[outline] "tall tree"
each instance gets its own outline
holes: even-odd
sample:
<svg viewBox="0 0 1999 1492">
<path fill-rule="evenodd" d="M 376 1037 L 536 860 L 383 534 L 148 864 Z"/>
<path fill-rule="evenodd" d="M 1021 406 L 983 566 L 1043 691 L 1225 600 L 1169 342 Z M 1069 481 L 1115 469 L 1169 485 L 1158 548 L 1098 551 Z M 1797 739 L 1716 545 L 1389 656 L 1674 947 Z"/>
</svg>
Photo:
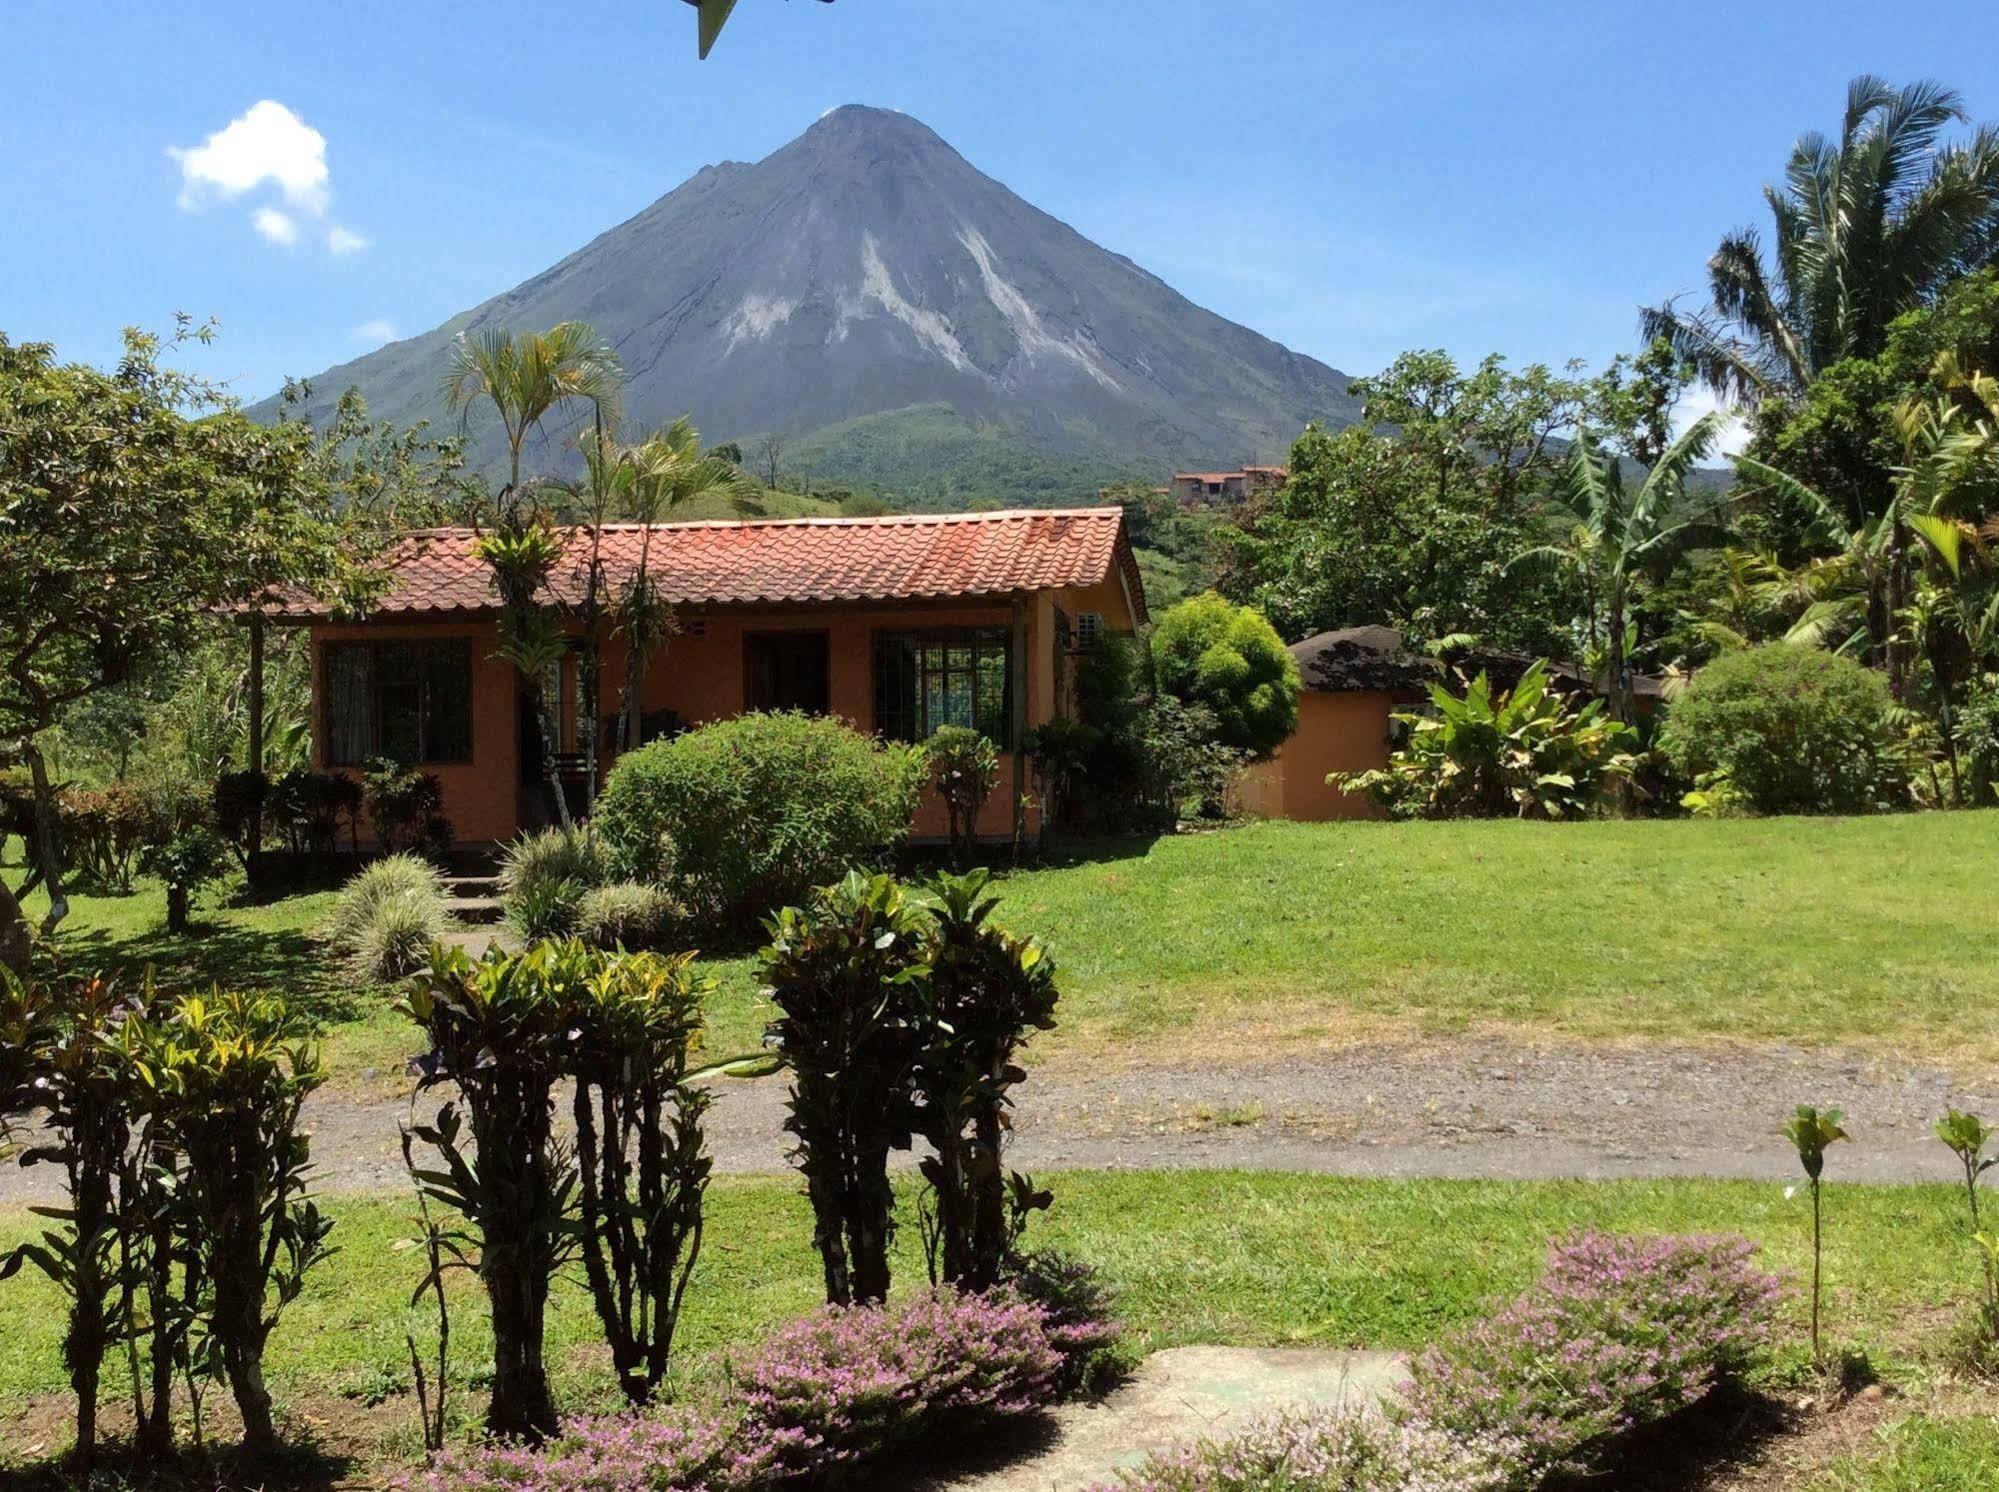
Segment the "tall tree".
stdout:
<svg viewBox="0 0 1999 1492">
<path fill-rule="evenodd" d="M 655 433 L 628 454 L 635 475 L 627 490 L 629 505 L 625 515 L 641 525 L 640 551 L 635 571 L 615 597 L 616 620 L 626 640 L 626 662 L 617 736 L 620 750 L 641 745 L 644 683 L 651 656 L 672 635 L 672 610 L 658 592 L 649 561 L 654 527 L 668 520 L 681 508 L 704 497 L 721 496 L 737 514 L 750 517 L 762 511 L 755 482 L 719 450 L 703 455 L 698 431 L 684 416 Z"/>
<path fill-rule="evenodd" d="M 109 373 L 81 364 L 60 364 L 48 344 L 0 342 L 0 742 L 31 771 L 36 805 L 31 878 L 50 896 L 44 932 L 66 916 L 55 800 L 42 740 L 64 707 L 120 682 L 190 645 L 217 606 L 246 603 L 283 584 L 333 591 L 350 572 L 316 443 L 304 426 L 262 426 L 243 417 L 216 387 L 161 360 L 167 347 L 209 334 L 184 322 L 170 341 L 128 330 L 121 363 Z M 0 897 L 0 915 L 18 924 L 19 911 Z"/>
<path fill-rule="evenodd" d="M 500 655 L 515 666 L 534 715 L 552 813 L 565 828 L 571 820 L 555 756 L 560 746 L 559 716 L 547 682 L 551 672 L 558 678 L 568 643 L 563 629 L 540 595 L 563 552 L 562 538 L 544 523 L 529 516 L 522 486 L 522 451 L 528 432 L 541 429 L 549 415 L 576 402 L 588 405 L 600 428 L 616 416 L 620 374 L 616 355 L 588 324 L 570 320 L 543 332 L 517 332 L 495 326 L 458 336 L 442 387 L 449 408 L 468 416 L 473 405 L 488 403 L 501 421 L 509 452 L 509 479 L 497 503 L 498 529 L 480 539 L 479 552 L 491 567 L 501 599 Z"/>
<path fill-rule="evenodd" d="M 1953 277 L 1993 261 L 1999 250 L 1999 132 L 1986 126 L 1959 143 L 1948 143 L 1947 131 L 1966 120 L 1958 94 L 1927 80 L 1897 88 L 1872 75 L 1852 81 L 1837 141 L 1814 131 L 1797 140 L 1782 185 L 1764 188 L 1773 223 L 1770 253 L 1753 227 L 1728 234 L 1709 261 L 1710 305 L 1688 314 L 1669 303 L 1642 313 L 1647 337 L 1665 335 L 1717 393 L 1752 405 L 1774 395 L 1797 395 L 1840 359 L 1878 355 L 1895 317 L 1930 300 Z"/>
<path fill-rule="evenodd" d="M 1711 412 L 1674 440 L 1636 486 L 1626 485 L 1619 460 L 1605 457 L 1588 431 L 1580 433 L 1572 446 L 1557 500 L 1562 531 L 1557 540 L 1521 552 L 1508 568 L 1523 573 L 1565 571 L 1575 575 L 1585 600 L 1584 641 L 1602 646 L 1611 712 L 1616 720 L 1630 722 L 1636 713 L 1628 642 L 1635 588 L 1644 580 L 1661 581 L 1692 548 L 1721 539 L 1719 517 L 1729 499 L 1727 493 L 1694 494 L 1687 482 L 1693 467 L 1714 447 L 1722 417 Z"/>
</svg>

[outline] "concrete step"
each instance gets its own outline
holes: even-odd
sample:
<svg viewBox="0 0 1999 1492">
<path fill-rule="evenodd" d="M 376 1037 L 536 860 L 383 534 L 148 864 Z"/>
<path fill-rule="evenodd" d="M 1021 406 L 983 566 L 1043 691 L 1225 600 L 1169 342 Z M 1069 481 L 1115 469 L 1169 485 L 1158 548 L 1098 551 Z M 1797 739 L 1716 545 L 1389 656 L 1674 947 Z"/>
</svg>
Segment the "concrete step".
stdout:
<svg viewBox="0 0 1999 1492">
<path fill-rule="evenodd" d="M 455 899 L 450 906 L 451 914 L 457 922 L 473 926 L 486 926 L 501 922 L 505 914 L 504 903 L 496 896 L 468 896 Z"/>
<path fill-rule="evenodd" d="M 490 875 L 453 875 L 442 878 L 446 896 L 459 899 L 482 899 L 496 897 L 499 893 L 498 877 Z"/>
</svg>

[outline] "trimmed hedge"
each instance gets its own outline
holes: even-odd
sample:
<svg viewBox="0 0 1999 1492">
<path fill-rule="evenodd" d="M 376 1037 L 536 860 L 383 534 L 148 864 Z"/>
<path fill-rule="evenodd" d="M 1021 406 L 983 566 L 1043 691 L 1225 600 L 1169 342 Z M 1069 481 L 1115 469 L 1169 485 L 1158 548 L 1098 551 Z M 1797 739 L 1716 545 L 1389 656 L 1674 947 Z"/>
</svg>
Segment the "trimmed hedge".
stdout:
<svg viewBox="0 0 1999 1492">
<path fill-rule="evenodd" d="M 849 868 L 882 869 L 907 837 L 928 770 L 922 749 L 879 742 L 838 721 L 795 713 L 753 713 L 714 723 L 640 749 L 620 759 L 597 803 L 596 828 L 611 851 L 616 872 L 625 878 L 667 885 L 691 913 L 746 931 L 764 913 L 803 899 L 813 887 L 838 880 Z"/>
</svg>

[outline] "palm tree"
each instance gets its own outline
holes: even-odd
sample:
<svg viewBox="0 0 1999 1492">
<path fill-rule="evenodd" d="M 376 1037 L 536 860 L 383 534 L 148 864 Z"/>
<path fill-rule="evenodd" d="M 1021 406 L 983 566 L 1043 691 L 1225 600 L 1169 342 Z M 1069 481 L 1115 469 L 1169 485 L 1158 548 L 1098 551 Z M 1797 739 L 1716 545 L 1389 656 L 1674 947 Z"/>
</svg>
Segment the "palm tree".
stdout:
<svg viewBox="0 0 1999 1492">
<path fill-rule="evenodd" d="M 1721 428 L 1721 415 L 1710 412 L 1672 442 L 1634 490 L 1626 486 L 1619 461 L 1604 456 L 1586 431 L 1573 444 L 1558 496 L 1562 532 L 1556 541 L 1524 551 L 1512 561 L 1509 570 L 1572 572 L 1581 582 L 1587 606 L 1585 632 L 1605 640 L 1605 683 L 1613 719 L 1628 723 L 1636 712 L 1629 657 L 1628 628 L 1634 585 L 1641 577 L 1661 582 L 1690 550 L 1721 538 L 1720 514 L 1730 500 L 1729 494 L 1695 495 L 1688 490 L 1688 474 L 1713 446 Z"/>
<path fill-rule="evenodd" d="M 1728 234 L 1709 262 L 1711 304 L 1703 311 L 1685 315 L 1670 302 L 1641 313 L 1646 337 L 1666 336 L 1718 395 L 1754 404 L 1774 394 L 1799 394 L 1834 361 L 1878 355 L 1894 318 L 1927 302 L 1949 279 L 1999 258 L 1999 131 L 1981 127 L 1968 141 L 1947 145 L 1944 133 L 1966 119 L 1957 93 L 1928 81 L 1896 88 L 1871 75 L 1852 80 L 1838 142 L 1814 131 L 1797 140 L 1781 187 L 1765 186 L 1774 223 L 1770 257 L 1753 227 Z"/>
<path fill-rule="evenodd" d="M 539 429 L 547 415 L 573 401 L 584 401 L 603 416 L 616 412 L 621 371 L 615 354 L 588 324 L 570 320 L 543 332 L 515 332 L 497 326 L 458 335 L 441 389 L 450 409 L 468 416 L 471 406 L 482 400 L 490 403 L 502 422 L 510 458 L 509 479 L 501 497 L 502 514 L 509 514 L 520 489 L 522 447 L 528 431 Z"/>
<path fill-rule="evenodd" d="M 702 455 L 699 433 L 684 416 L 627 452 L 633 478 L 623 491 L 628 503 L 625 515 L 640 524 L 640 550 L 635 572 L 616 601 L 617 621 L 626 638 L 627 655 L 617 739 L 621 750 L 638 746 L 642 732 L 643 685 L 651 654 L 672 634 L 672 609 L 658 593 L 649 567 L 653 528 L 686 504 L 705 496 L 721 496 L 739 515 L 759 512 L 756 484 L 732 463 L 714 455 Z"/>
<path fill-rule="evenodd" d="M 589 404 L 600 422 L 617 408 L 619 369 L 615 354 L 587 324 L 570 320 L 543 332 L 516 332 L 496 327 L 458 336 L 442 388 L 448 407 L 467 416 L 475 402 L 489 402 L 500 419 L 509 450 L 509 479 L 499 498 L 497 532 L 481 537 L 478 553 L 492 568 L 502 602 L 500 654 L 519 672 L 543 742 L 543 763 L 555 817 L 566 828 L 571 820 L 554 757 L 560 739 L 544 679 L 559 668 L 567 647 L 566 633 L 537 599 L 563 550 L 560 536 L 538 524 L 521 521 L 521 454 L 526 435 L 557 409 L 579 400 Z"/>
</svg>

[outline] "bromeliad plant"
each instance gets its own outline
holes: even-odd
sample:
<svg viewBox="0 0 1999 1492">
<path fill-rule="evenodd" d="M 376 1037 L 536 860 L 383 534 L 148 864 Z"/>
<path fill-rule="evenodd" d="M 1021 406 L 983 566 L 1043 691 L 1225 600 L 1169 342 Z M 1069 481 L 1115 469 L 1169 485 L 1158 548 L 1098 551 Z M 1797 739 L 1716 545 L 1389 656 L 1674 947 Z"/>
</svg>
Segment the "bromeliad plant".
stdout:
<svg viewBox="0 0 1999 1492">
<path fill-rule="evenodd" d="M 486 1426 L 491 1434 L 538 1441 L 556 1429 L 556 1413 L 543 1358 L 543 1335 L 550 1281 L 573 1251 L 576 1167 L 552 1133 L 553 1087 L 571 1067 L 576 1017 L 594 969 L 589 950 L 574 942 L 540 944 L 516 956 L 494 948 L 476 963 L 461 949 L 433 945 L 429 968 L 417 975 L 396 1007 L 425 1031 L 431 1043 L 418 1091 L 445 1080 L 457 1084 L 469 1117 L 474 1153 L 468 1158 L 459 1142 L 454 1106 L 447 1103 L 434 1124 L 411 1127 L 415 1138 L 432 1148 L 442 1169 L 417 1169 L 415 1179 L 429 1201 L 462 1217 L 477 1248 L 479 1275 L 490 1304 L 496 1364 Z"/>
<path fill-rule="evenodd" d="M 889 1289 L 893 1196 L 887 1170 L 889 1152 L 910 1146 L 911 1123 L 908 1086 L 920 1039 L 914 1018 L 915 987 L 925 978 L 923 911 L 889 878 L 851 872 L 839 884 L 820 889 L 805 907 L 785 907 L 768 924 L 772 940 L 761 955 L 763 979 L 779 1013 L 766 1038 L 793 1075 L 786 1128 L 797 1141 L 795 1158 L 806 1179 L 829 1305 L 883 1301 Z"/>
<path fill-rule="evenodd" d="M 934 917 L 924 948 L 928 977 L 910 984 L 919 1047 L 911 1074 L 919 1127 L 935 1152 L 921 1163 L 934 1192 L 934 1222 L 928 1240 L 932 1277 L 980 1291 L 997 1283 L 1026 1212 L 1047 1206 L 1050 1197 L 1019 1175 L 1009 1178 L 1002 1164 L 1011 1088 L 1026 1076 L 1017 1063 L 1019 1049 L 1031 1031 L 1052 1029 L 1057 998 L 1053 961 L 1036 941 L 1011 935 L 989 920 L 998 900 L 988 893 L 989 873 L 979 869 L 962 876 L 940 875 L 925 888 L 934 900 Z"/>
<path fill-rule="evenodd" d="M 276 1450 L 277 1436 L 263 1373 L 264 1348 L 285 1306 L 298 1297 L 309 1269 L 328 1256 L 332 1223 L 306 1194 L 311 1149 L 298 1124 L 303 1099 L 325 1081 L 318 1049 L 306 1036 L 306 1024 L 279 1000 L 217 991 L 206 997 L 187 996 L 151 1019 L 126 1021 L 114 1039 L 147 1123 L 151 1171 L 172 1176 L 170 1216 L 182 1279 L 201 1282 L 174 1299 L 154 1298 L 153 1312 L 183 1311 L 192 1318 L 182 1340 L 201 1340 L 231 1388 L 243 1422 L 245 1448 L 257 1454 Z"/>
<path fill-rule="evenodd" d="M 1462 698 L 1441 685 L 1431 685 L 1432 710 L 1395 716 L 1410 731 L 1405 745 L 1391 756 L 1388 766 L 1361 773 L 1332 773 L 1327 780 L 1344 791 L 1366 793 L 1399 818 L 1502 817 L 1580 819 L 1599 807 L 1615 784 L 1629 777 L 1635 766 L 1636 731 L 1608 717 L 1599 699 L 1573 710 L 1551 681 L 1547 663 L 1537 660 L 1510 691 L 1494 689 L 1484 671 L 1465 684 Z"/>
<path fill-rule="evenodd" d="M 1821 1347 L 1822 1207 L 1822 1177 L 1826 1150 L 1831 1144 L 1850 1138 L 1842 1126 L 1843 1114 L 1839 1109 L 1821 1109 L 1808 1105 L 1799 1105 L 1783 1127 L 1783 1133 L 1793 1144 L 1808 1180 L 1812 1206 L 1813 1249 L 1811 1327 L 1812 1356 L 1815 1365 L 1824 1365 Z"/>
</svg>

